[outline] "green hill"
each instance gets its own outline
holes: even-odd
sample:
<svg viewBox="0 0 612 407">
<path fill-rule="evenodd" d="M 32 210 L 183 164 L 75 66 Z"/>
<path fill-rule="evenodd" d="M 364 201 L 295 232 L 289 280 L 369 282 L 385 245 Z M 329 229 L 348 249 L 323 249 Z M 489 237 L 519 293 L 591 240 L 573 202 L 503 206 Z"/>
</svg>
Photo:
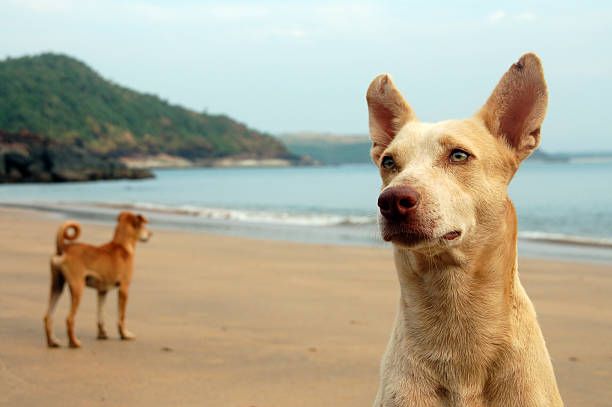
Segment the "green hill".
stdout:
<svg viewBox="0 0 612 407">
<path fill-rule="evenodd" d="M 271 136 L 248 128 L 224 115 L 211 115 L 192 111 L 182 107 L 170 104 L 153 95 L 139 93 L 109 82 L 80 61 L 64 55 L 47 53 L 37 56 L 0 60 L 0 129 L 14 132 L 25 131 L 48 135 L 59 142 L 74 144 L 98 155 L 114 157 L 147 155 L 163 153 L 182 157 L 192 160 L 232 157 L 243 158 L 281 158 L 296 162 L 299 158 L 290 153 L 283 144 Z"/>
</svg>

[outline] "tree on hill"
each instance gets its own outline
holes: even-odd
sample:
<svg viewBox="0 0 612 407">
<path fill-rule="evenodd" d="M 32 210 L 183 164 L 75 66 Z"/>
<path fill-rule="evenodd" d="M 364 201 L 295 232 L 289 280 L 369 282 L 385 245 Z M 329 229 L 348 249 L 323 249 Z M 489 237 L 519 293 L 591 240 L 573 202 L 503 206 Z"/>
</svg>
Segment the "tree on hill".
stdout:
<svg viewBox="0 0 612 407">
<path fill-rule="evenodd" d="M 180 106 L 172 105 L 153 95 L 139 93 L 107 81 L 82 62 L 64 55 L 47 53 L 41 55 L 14 59 L 10 58 L 0 62 L 0 129 L 16 132 L 25 130 L 50 136 L 58 141 L 77 145 L 93 153 L 113 157 L 133 155 L 165 153 L 192 159 L 229 157 L 233 156 L 255 158 L 277 158 L 298 159 L 284 145 L 271 136 L 254 130 L 223 115 L 212 115 L 195 112 Z"/>
</svg>

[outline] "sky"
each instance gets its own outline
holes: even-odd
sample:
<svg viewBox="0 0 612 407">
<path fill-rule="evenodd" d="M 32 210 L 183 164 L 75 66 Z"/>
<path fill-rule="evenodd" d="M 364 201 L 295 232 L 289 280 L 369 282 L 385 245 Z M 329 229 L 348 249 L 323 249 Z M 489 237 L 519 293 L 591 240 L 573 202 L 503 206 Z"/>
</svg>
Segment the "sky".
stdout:
<svg viewBox="0 0 612 407">
<path fill-rule="evenodd" d="M 128 88 L 156 95 L 169 102 L 200 111 L 226 114 L 256 129 L 274 134 L 308 131 L 344 134 L 368 134 L 366 90 L 374 76 L 388 71 L 422 122 L 470 117 L 483 104 L 504 72 L 524 53 L 534 51 L 541 57 L 549 89 L 549 109 L 542 130 L 542 149 L 551 152 L 574 152 L 612 150 L 612 131 L 609 124 L 612 113 L 612 1 L 518 1 L 506 2 L 476 1 L 455 2 L 413 1 L 175 1 L 0 0 L 0 59 L 51 52 L 68 54 L 86 63 L 105 78 Z"/>
</svg>

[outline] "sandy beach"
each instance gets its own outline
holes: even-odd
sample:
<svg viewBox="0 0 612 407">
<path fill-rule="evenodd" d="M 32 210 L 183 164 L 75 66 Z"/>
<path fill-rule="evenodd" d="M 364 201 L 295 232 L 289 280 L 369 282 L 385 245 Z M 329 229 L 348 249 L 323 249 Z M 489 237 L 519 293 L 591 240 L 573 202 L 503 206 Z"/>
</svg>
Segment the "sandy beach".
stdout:
<svg viewBox="0 0 612 407">
<path fill-rule="evenodd" d="M 48 298 L 49 281 L 48 260 L 53 250 L 55 232 L 62 218 L 29 210 L 1 208 L 0 219 L 0 406 L 75 406 L 110 405 L 278 407 L 321 406 L 371 406 L 378 387 L 378 365 L 390 333 L 399 293 L 390 249 L 307 244 L 241 238 L 156 229 L 153 223 L 154 238 L 136 248 L 136 270 L 128 306 L 127 327 L 138 336 L 133 342 L 120 342 L 115 327 L 116 293 L 112 292 L 106 304 L 107 323 L 111 340 L 96 341 L 95 291 L 87 290 L 77 316 L 76 331 L 84 347 L 79 350 L 66 348 L 65 323 L 69 294 L 66 290 L 56 310 L 54 328 L 64 347 L 48 350 L 44 340 L 42 320 Z M 612 266 L 520 259 L 521 279 L 536 307 L 552 358 L 562 395 L 567 406 L 612 406 Z M 98 244 L 108 241 L 114 227 L 84 223 L 82 241 Z"/>
</svg>

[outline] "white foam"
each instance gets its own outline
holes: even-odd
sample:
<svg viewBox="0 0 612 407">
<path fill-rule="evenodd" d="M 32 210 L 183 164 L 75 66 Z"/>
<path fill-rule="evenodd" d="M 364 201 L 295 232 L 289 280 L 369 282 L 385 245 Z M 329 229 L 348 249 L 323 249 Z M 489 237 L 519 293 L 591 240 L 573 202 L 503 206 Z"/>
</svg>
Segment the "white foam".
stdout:
<svg viewBox="0 0 612 407">
<path fill-rule="evenodd" d="M 281 224 L 303 226 L 325 226 L 374 224 L 376 221 L 376 216 L 363 216 L 341 215 L 325 213 L 292 213 L 284 211 L 274 211 L 235 209 L 218 208 L 208 207 L 200 207 L 188 205 L 172 206 L 143 202 L 133 204 L 117 205 L 138 210 L 145 210 L 157 212 L 177 214 L 184 214 L 209 219 L 227 221 L 270 224 Z"/>
<path fill-rule="evenodd" d="M 612 239 L 606 238 L 587 237 L 564 234 L 535 231 L 523 231 L 519 233 L 519 238 L 530 240 L 543 241 L 556 243 L 591 246 L 612 247 Z"/>
</svg>

